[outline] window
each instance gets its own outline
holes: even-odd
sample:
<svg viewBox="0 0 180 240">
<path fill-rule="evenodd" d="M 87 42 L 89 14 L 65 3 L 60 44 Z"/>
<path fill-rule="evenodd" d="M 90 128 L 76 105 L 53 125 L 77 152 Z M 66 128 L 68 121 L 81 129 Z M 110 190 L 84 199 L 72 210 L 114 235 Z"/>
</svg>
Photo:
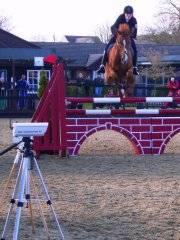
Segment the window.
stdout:
<svg viewBox="0 0 180 240">
<path fill-rule="evenodd" d="M 143 85 L 147 86 L 147 75 L 141 75 L 140 73 L 139 77 L 136 82 L 139 84 L 143 84 Z"/>
<path fill-rule="evenodd" d="M 71 80 L 72 78 L 72 72 L 69 70 L 67 70 L 66 75 L 68 80 Z"/>
<path fill-rule="evenodd" d="M 102 78 L 103 79 L 104 78 L 104 74 L 98 74 L 97 71 L 93 71 L 92 76 L 92 78 L 93 80 L 97 78 L 98 77 Z"/>
<path fill-rule="evenodd" d="M 37 92 L 39 83 L 40 76 L 40 72 L 43 71 L 46 73 L 46 76 L 49 81 L 50 79 L 50 70 L 27 70 L 27 79 L 29 86 L 30 90 Z"/>
</svg>

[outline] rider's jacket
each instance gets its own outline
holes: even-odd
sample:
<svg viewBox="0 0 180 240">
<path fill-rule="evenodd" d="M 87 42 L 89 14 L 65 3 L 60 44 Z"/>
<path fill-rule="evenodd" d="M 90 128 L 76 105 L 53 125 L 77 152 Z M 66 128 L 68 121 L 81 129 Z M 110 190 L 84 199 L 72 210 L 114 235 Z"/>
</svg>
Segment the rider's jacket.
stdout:
<svg viewBox="0 0 180 240">
<path fill-rule="evenodd" d="M 125 14 L 121 14 L 117 19 L 113 25 L 111 26 L 111 30 L 112 34 L 115 34 L 119 26 L 119 24 L 127 23 L 129 26 L 131 31 L 131 37 L 135 39 L 136 39 L 137 33 L 137 22 L 136 18 L 132 16 L 130 20 L 127 22 L 125 16 Z"/>
</svg>

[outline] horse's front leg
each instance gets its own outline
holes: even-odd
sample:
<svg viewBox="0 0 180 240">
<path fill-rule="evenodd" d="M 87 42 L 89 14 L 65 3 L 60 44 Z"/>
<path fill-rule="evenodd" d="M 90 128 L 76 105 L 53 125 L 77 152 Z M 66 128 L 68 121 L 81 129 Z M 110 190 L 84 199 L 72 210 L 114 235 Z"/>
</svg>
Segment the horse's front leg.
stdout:
<svg viewBox="0 0 180 240">
<path fill-rule="evenodd" d="M 118 84 L 119 88 L 118 90 L 119 92 L 119 97 L 123 98 L 126 97 L 125 94 L 125 82 L 121 80 L 120 82 L 119 80 L 120 84 Z"/>
<path fill-rule="evenodd" d="M 118 84 L 118 96 L 121 98 L 125 98 L 126 97 L 125 94 L 125 83 L 122 83 Z M 124 109 L 125 109 L 125 104 L 124 103 L 120 103 L 119 106 L 120 107 Z"/>
<path fill-rule="evenodd" d="M 120 93 L 123 99 L 124 97 L 125 99 L 125 88 L 120 88 Z"/>
<path fill-rule="evenodd" d="M 134 95 L 135 79 L 133 74 L 133 70 L 131 67 L 127 72 L 125 78 L 126 78 L 125 83 L 126 81 L 125 93 L 126 98 L 128 96 L 132 96 Z"/>
</svg>

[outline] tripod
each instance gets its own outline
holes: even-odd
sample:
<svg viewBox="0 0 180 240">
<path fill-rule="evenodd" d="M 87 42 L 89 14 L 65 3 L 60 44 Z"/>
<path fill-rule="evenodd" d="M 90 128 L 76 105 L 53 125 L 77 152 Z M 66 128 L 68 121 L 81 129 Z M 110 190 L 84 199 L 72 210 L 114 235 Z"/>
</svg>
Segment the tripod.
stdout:
<svg viewBox="0 0 180 240">
<path fill-rule="evenodd" d="M 46 199 L 46 204 L 50 207 L 54 217 L 58 230 L 59 235 L 59 239 L 64 240 L 64 236 L 56 214 L 49 195 L 45 184 L 39 167 L 36 159 L 32 150 L 32 144 L 33 140 L 29 137 L 23 137 L 20 142 L 13 145 L 2 152 L 0 154 L 1 155 L 10 150 L 16 146 L 21 143 L 21 145 L 13 163 L 16 164 L 20 162 L 17 176 L 12 196 L 10 202 L 10 206 L 7 215 L 2 234 L 1 240 L 6 240 L 7 230 L 11 214 L 15 205 L 16 205 L 16 209 L 15 222 L 13 232 L 13 240 L 17 240 L 18 238 L 19 230 L 20 226 L 21 212 L 25 202 L 27 203 L 26 207 L 29 207 L 30 211 L 32 227 L 34 232 L 34 226 L 32 209 L 31 202 L 31 182 L 33 179 L 31 176 L 31 171 L 35 168 L 38 176 L 40 180 Z M 50 239 L 50 236 L 48 230 L 47 224 L 40 208 L 43 223 L 47 234 L 47 238 Z M 36 195 L 38 198 L 37 189 L 36 191 Z M 33 181 L 33 183 L 35 189 L 35 185 Z M 13 168 L 11 171 L 12 172 Z"/>
</svg>

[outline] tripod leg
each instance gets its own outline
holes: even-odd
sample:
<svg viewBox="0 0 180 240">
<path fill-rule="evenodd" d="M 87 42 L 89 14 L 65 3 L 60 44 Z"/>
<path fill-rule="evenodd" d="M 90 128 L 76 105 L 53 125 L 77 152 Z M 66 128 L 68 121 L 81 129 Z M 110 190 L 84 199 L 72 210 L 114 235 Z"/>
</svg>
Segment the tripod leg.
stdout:
<svg viewBox="0 0 180 240">
<path fill-rule="evenodd" d="M 2 235 L 1 240 L 4 240 L 5 239 L 6 231 L 8 224 L 10 215 L 13 209 L 15 202 L 15 198 L 16 192 L 18 188 L 19 180 L 21 175 L 22 165 L 22 160 L 21 162 L 18 173 L 16 180 L 15 186 L 14 189 L 10 203 L 11 203 L 6 219 Z"/>
<path fill-rule="evenodd" d="M 22 147 L 21 144 L 19 149 L 17 149 L 17 153 L 15 157 L 14 162 L 16 164 L 18 164 L 19 161 L 22 157 L 22 151 L 21 153 L 22 150 L 21 149 Z"/>
<path fill-rule="evenodd" d="M 53 206 L 52 205 L 52 201 L 51 203 L 50 197 L 48 193 L 47 189 L 42 176 L 40 169 L 37 162 L 36 158 L 34 156 L 34 161 L 38 174 L 40 178 L 41 183 L 47 199 L 47 205 L 49 205 L 52 211 L 57 225 L 60 235 L 62 238 L 64 240 L 64 236 L 60 225 L 56 214 Z"/>
<path fill-rule="evenodd" d="M 37 188 L 35 184 L 34 179 L 32 176 L 32 175 L 30 176 L 32 181 L 35 195 L 38 202 L 39 211 L 41 216 L 41 218 L 43 222 L 44 228 L 47 235 L 47 239 L 49 240 L 50 238 L 50 236 L 47 224 L 44 216 L 42 208 L 40 202 L 38 193 Z"/>
<path fill-rule="evenodd" d="M 1 240 L 5 240 L 6 231 L 8 224 L 10 215 L 12 211 L 13 207 L 14 204 L 11 204 L 11 205 L 8 212 L 6 219 L 6 221 L 4 225 L 4 228 L 2 233 Z"/>
<path fill-rule="evenodd" d="M 7 180 L 4 188 L 2 192 L 2 196 L 0 202 L 1 207 L 2 205 L 2 204 L 4 201 L 4 199 L 6 195 L 8 186 L 9 186 L 9 183 L 12 177 L 15 167 L 16 164 L 14 163 L 11 170 Z"/>
<path fill-rule="evenodd" d="M 19 227 L 20 223 L 21 211 L 23 206 L 25 187 L 26 180 L 27 174 L 28 162 L 28 158 L 24 157 L 22 161 L 23 161 L 22 169 L 21 174 L 19 185 L 20 186 L 19 189 L 19 194 L 17 206 L 16 213 L 16 217 L 14 229 L 13 234 L 13 240 L 17 240 L 18 238 Z"/>
<path fill-rule="evenodd" d="M 32 229 L 32 233 L 35 234 L 35 226 L 33 218 L 33 213 L 31 201 L 29 203 L 30 214 L 31 220 Z"/>
<path fill-rule="evenodd" d="M 3 204 L 4 199 L 6 195 L 8 186 L 9 186 L 10 181 L 14 172 L 15 168 L 16 167 L 18 162 L 20 159 L 20 158 L 22 155 L 19 150 L 18 151 L 14 160 L 14 162 L 11 170 L 7 180 L 4 188 L 2 192 L 2 198 L 0 200 L 0 206 L 4 205 Z"/>
<path fill-rule="evenodd" d="M 28 169 L 26 181 L 26 196 L 27 204 L 27 208 L 29 208 L 30 212 L 31 223 L 32 227 L 32 232 L 34 235 L 35 231 L 35 226 L 33 218 L 33 213 L 31 201 L 30 186 L 30 170 Z"/>
</svg>

